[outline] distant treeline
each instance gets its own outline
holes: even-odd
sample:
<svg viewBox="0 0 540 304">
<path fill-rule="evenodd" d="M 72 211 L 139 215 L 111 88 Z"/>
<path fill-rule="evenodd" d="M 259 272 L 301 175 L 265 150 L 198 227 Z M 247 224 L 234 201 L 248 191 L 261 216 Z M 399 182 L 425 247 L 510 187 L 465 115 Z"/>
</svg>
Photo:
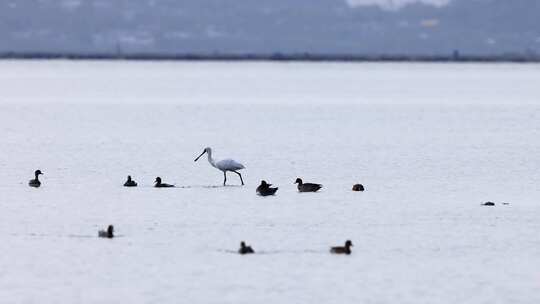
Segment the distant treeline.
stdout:
<svg viewBox="0 0 540 304">
<path fill-rule="evenodd" d="M 23 53 L 15 52 L 5 52 L 0 54 L 0 59 L 43 59 L 47 60 L 54 59 L 79 60 L 165 60 L 192 61 L 278 61 L 331 62 L 521 62 L 525 63 L 530 62 L 540 62 L 540 55 L 534 54 L 513 54 L 491 55 L 461 55 L 456 52 L 450 55 L 365 55 L 343 54 L 319 54 L 303 53 L 287 54 L 283 53 L 263 54 L 221 54 L 217 53 L 213 54 L 169 54 L 135 53 L 125 54 L 103 53 L 62 53 L 28 52 Z"/>
</svg>

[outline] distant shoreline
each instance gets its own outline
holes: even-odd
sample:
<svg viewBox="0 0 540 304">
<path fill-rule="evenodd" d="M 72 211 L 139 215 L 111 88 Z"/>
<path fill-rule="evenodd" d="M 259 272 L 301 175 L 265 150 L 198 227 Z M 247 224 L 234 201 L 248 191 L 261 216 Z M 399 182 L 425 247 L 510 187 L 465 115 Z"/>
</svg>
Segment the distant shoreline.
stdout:
<svg viewBox="0 0 540 304">
<path fill-rule="evenodd" d="M 268 54 L 166 54 L 135 53 L 127 54 L 110 54 L 90 53 L 86 54 L 72 53 L 56 53 L 34 52 L 23 53 L 11 52 L 0 53 L 0 60 L 116 60 L 149 61 L 266 61 L 289 62 L 433 62 L 494 63 L 540 63 L 540 55 L 509 54 L 488 56 L 476 55 L 377 55 L 319 54 L 309 54 L 305 53 L 295 54 L 284 54 L 280 53 Z"/>
</svg>

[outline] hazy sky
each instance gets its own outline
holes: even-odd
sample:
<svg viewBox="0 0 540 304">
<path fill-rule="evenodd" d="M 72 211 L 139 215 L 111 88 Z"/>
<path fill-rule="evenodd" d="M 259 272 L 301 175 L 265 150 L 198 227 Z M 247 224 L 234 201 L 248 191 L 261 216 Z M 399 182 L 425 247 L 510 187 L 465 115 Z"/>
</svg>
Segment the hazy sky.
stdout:
<svg viewBox="0 0 540 304">
<path fill-rule="evenodd" d="M 407 4 L 420 3 L 430 4 L 438 6 L 449 4 L 450 0 L 346 0 L 347 3 L 352 6 L 369 5 L 378 5 L 384 8 L 393 9 L 399 8 Z"/>
</svg>

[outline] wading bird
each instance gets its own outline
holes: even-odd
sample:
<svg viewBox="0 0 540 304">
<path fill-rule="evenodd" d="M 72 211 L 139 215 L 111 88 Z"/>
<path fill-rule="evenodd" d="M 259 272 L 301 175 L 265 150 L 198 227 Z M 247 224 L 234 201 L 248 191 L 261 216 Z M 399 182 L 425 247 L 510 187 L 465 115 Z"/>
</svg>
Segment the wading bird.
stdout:
<svg viewBox="0 0 540 304">
<path fill-rule="evenodd" d="M 227 179 L 226 172 L 228 171 L 236 173 L 240 178 L 242 186 L 244 183 L 241 174 L 237 171 L 245 168 L 244 166 L 236 161 L 231 159 L 227 159 L 221 160 L 216 162 L 212 157 L 212 150 L 209 146 L 203 150 L 203 151 L 194 161 L 196 162 L 201 156 L 207 153 L 209 163 L 214 167 L 220 170 L 224 173 L 224 180 L 223 184 L 225 187 Z"/>
</svg>

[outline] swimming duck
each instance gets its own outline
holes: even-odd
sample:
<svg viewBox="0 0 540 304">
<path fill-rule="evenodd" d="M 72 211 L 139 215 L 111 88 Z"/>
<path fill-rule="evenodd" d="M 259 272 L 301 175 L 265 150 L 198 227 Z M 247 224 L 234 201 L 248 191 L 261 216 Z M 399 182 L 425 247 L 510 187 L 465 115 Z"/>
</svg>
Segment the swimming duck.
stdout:
<svg viewBox="0 0 540 304">
<path fill-rule="evenodd" d="M 354 186 L 353 184 L 352 191 L 360 191 L 360 192 L 365 190 L 363 185 L 361 184 L 355 184 Z"/>
<path fill-rule="evenodd" d="M 245 242 L 243 240 L 240 244 L 239 254 L 253 254 L 255 253 L 251 246 L 246 246 Z"/>
<path fill-rule="evenodd" d="M 268 184 L 266 181 L 262 180 L 260 185 L 257 187 L 256 191 L 259 195 L 264 196 L 274 195 L 278 189 L 278 187 L 273 188 L 269 187 L 273 185 L 272 184 Z"/>
<path fill-rule="evenodd" d="M 495 204 L 496 203 L 492 202 L 489 201 L 482 204 L 484 206 L 495 206 Z"/>
<path fill-rule="evenodd" d="M 160 188 L 165 187 L 163 188 L 171 187 L 175 187 L 175 186 L 170 184 L 162 183 L 162 181 L 160 177 L 156 177 L 155 183 L 155 187 Z"/>
<path fill-rule="evenodd" d="M 132 179 L 130 175 L 128 175 L 127 180 L 124 184 L 125 187 L 136 187 L 137 185 L 138 184 L 134 181 Z"/>
<path fill-rule="evenodd" d="M 109 225 L 106 231 L 104 230 L 99 230 L 98 235 L 99 237 L 106 238 L 112 238 L 114 237 L 113 232 L 114 232 L 114 228 L 113 225 Z"/>
<path fill-rule="evenodd" d="M 334 254 L 345 254 L 350 255 L 351 253 L 351 248 L 349 248 L 353 246 L 352 241 L 348 240 L 345 242 L 345 246 L 341 246 L 331 247 L 330 252 Z"/>
<path fill-rule="evenodd" d="M 299 192 L 315 192 L 322 188 L 322 185 L 320 184 L 308 183 L 303 183 L 302 179 L 299 178 L 298 177 L 294 183 L 299 185 L 297 187 Z"/>
<path fill-rule="evenodd" d="M 38 188 L 39 186 L 40 188 L 41 182 L 39 180 L 38 176 L 43 174 L 40 170 L 36 170 L 35 173 L 35 179 L 31 179 L 29 182 L 29 186 Z"/>
</svg>

